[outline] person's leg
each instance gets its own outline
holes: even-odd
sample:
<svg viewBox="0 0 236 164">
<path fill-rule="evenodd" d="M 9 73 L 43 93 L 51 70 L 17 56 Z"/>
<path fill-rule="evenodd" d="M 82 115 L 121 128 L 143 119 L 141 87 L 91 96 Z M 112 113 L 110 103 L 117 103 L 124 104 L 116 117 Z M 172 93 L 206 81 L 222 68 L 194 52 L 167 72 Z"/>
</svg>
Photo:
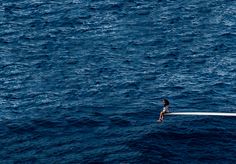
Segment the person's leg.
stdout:
<svg viewBox="0 0 236 164">
<path fill-rule="evenodd" d="M 161 120 L 163 120 L 164 116 L 164 112 L 161 112 Z"/>
<path fill-rule="evenodd" d="M 161 112 L 160 111 L 159 121 L 162 121 L 163 119 L 163 114 L 165 113 Z"/>
</svg>

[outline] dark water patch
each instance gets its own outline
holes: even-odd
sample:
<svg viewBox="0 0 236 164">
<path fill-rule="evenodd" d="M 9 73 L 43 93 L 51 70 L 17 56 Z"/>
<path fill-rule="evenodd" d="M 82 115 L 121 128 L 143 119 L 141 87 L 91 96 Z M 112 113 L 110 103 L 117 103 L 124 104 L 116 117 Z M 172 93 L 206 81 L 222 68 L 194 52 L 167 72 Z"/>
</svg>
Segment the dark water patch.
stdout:
<svg viewBox="0 0 236 164">
<path fill-rule="evenodd" d="M 141 118 L 149 118 L 154 116 L 152 115 L 157 115 L 159 111 L 160 110 L 158 110 L 155 108 L 145 108 L 147 109 L 140 108 L 138 112 L 137 108 L 136 111 L 133 111 L 134 109 L 133 110 L 124 112 L 121 116 L 125 118 L 133 119 L 137 120 Z M 161 107 L 160 108 L 161 110 Z"/>
<path fill-rule="evenodd" d="M 122 118 L 115 116 L 114 117 L 110 117 L 110 120 L 112 124 L 112 126 L 121 126 L 122 128 L 122 126 L 126 127 L 131 125 L 130 121 L 122 119 Z"/>
<path fill-rule="evenodd" d="M 92 116 L 99 117 L 104 117 L 103 113 L 97 111 L 93 111 L 91 114 Z"/>
<path fill-rule="evenodd" d="M 142 161 L 148 162 L 147 161 L 152 162 L 156 160 L 156 161 L 160 161 L 164 160 L 164 159 L 167 155 L 168 157 L 166 160 L 168 159 L 169 161 L 171 156 L 171 159 L 175 159 L 176 155 L 169 150 L 167 149 L 169 148 L 163 148 L 162 144 L 159 143 L 164 142 L 159 139 L 161 139 L 158 134 L 150 134 L 149 133 L 148 138 L 139 140 L 137 142 L 135 141 L 131 142 L 128 144 L 131 149 L 134 149 L 138 151 L 142 154 L 141 157 Z M 157 141 L 159 142 L 154 142 Z"/>
<path fill-rule="evenodd" d="M 35 126 L 39 127 L 48 128 L 55 128 L 63 126 L 63 123 L 61 121 L 57 120 L 40 119 L 35 119 L 33 120 L 32 121 L 32 122 Z"/>
<path fill-rule="evenodd" d="M 103 124 L 102 123 L 101 121 L 98 121 L 92 118 L 86 117 L 82 117 L 80 118 L 66 118 L 67 123 L 72 126 L 84 128 L 82 127 L 97 127 Z"/>
<path fill-rule="evenodd" d="M 39 160 L 35 157 L 30 157 L 32 158 L 20 159 L 15 161 L 14 163 L 19 164 L 27 164 L 39 162 L 37 161 Z"/>
<path fill-rule="evenodd" d="M 118 88 L 131 89 L 138 89 L 140 84 L 140 82 L 136 81 L 126 81 L 125 83 L 121 84 L 119 85 L 121 86 L 117 86 Z"/>
<path fill-rule="evenodd" d="M 9 152 L 11 153 L 5 153 L 8 154 L 13 153 L 14 155 L 14 150 L 19 147 L 25 147 L 34 145 L 33 142 L 38 140 L 43 136 L 37 135 L 33 135 L 29 133 L 10 133 L 12 132 L 8 133 L 7 138 L 5 135 L 5 137 L 1 139 L 2 151 Z M 31 151 L 30 148 L 29 151 Z"/>
<path fill-rule="evenodd" d="M 70 144 L 63 146 L 64 147 L 60 146 L 53 145 L 54 147 L 54 149 L 49 148 L 46 154 L 48 154 L 45 156 L 50 157 L 58 158 L 62 156 L 63 156 L 63 157 L 72 155 L 76 155 L 77 153 L 81 153 L 82 150 L 80 146 L 78 145 L 69 145 Z"/>
<path fill-rule="evenodd" d="M 222 37 L 227 39 L 231 39 L 235 38 L 236 34 L 234 33 L 228 32 L 224 32 L 226 33 L 221 34 Z"/>
<path fill-rule="evenodd" d="M 152 160 L 150 161 L 166 159 L 168 161 L 172 161 L 180 158 L 184 156 L 181 152 L 185 152 L 186 148 L 188 149 L 187 154 L 191 151 L 191 156 L 195 156 L 194 160 L 200 160 L 210 151 L 215 155 L 206 155 L 206 157 L 215 161 L 219 160 L 210 158 L 217 154 L 219 149 L 223 149 L 224 142 L 228 142 L 228 139 L 232 137 L 227 138 L 226 136 L 222 138 L 222 132 L 200 132 L 193 133 L 189 132 L 183 133 L 164 133 L 160 132 L 156 133 L 151 133 L 147 134 L 141 138 L 133 141 L 128 144 L 131 148 L 136 150 L 140 152 L 145 160 Z M 210 150 L 206 152 L 198 152 L 206 145 L 210 145 L 214 146 L 208 149 Z M 214 145 L 216 140 L 220 145 Z M 224 159 L 224 155 L 217 156 Z"/>
<path fill-rule="evenodd" d="M 228 49 L 229 51 L 229 47 L 226 45 L 222 43 L 221 44 L 217 44 L 211 48 L 213 48 L 213 51 L 221 52 L 225 52 L 226 50 L 226 53 Z"/>
<path fill-rule="evenodd" d="M 6 124 L 6 126 L 9 130 L 10 131 L 12 132 L 21 134 L 22 133 L 32 133 L 36 128 L 35 126 L 29 123 L 28 124 L 26 123 L 18 123 L 10 122 Z"/>
</svg>

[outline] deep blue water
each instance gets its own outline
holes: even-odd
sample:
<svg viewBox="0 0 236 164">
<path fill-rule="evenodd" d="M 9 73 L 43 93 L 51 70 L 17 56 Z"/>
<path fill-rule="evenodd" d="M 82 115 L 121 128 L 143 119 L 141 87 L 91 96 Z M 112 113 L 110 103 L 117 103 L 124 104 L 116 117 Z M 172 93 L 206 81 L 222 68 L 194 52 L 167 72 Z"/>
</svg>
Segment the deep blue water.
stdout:
<svg viewBox="0 0 236 164">
<path fill-rule="evenodd" d="M 2 0 L 0 4 L 0 120 L 0 163 L 127 163 L 236 163 L 236 118 L 197 116 L 186 116 L 166 117 L 163 123 L 157 123 L 156 120 L 162 107 L 161 99 L 166 98 L 170 100 L 170 111 L 207 111 L 236 112 L 236 1 L 230 0 L 138 0 L 60 0 L 56 1 L 36 0 Z"/>
</svg>

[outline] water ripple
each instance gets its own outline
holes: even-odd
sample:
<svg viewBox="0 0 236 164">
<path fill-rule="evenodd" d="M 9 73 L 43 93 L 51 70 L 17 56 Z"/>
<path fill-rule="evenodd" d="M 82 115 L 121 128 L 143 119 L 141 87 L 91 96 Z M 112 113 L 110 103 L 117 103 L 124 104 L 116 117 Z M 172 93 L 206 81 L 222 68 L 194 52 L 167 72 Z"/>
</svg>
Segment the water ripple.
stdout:
<svg viewBox="0 0 236 164">
<path fill-rule="evenodd" d="M 166 118 L 163 124 L 157 124 L 156 120 L 162 107 L 161 98 L 167 98 L 171 101 L 170 111 L 208 111 L 235 112 L 235 75 L 236 62 L 235 57 L 235 2 L 218 0 L 214 1 L 191 0 L 175 1 L 166 0 L 150 1 L 127 1 L 123 0 L 113 1 L 72 0 L 49 2 L 40 0 L 28 1 L 17 1 L 9 0 L 0 2 L 0 90 L 0 102 L 1 106 L 0 117 L 0 143 L 3 147 L 0 151 L 0 158 L 2 163 L 154 163 L 180 163 L 191 163 L 195 162 L 204 163 L 224 161 L 228 163 L 235 163 L 235 122 L 234 118 L 186 117 Z"/>
</svg>

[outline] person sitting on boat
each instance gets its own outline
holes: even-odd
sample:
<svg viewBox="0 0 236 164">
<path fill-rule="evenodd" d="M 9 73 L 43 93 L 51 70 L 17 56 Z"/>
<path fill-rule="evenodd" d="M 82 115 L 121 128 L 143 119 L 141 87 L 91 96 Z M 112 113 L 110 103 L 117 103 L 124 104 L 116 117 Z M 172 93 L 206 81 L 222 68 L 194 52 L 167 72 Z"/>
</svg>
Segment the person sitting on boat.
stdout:
<svg viewBox="0 0 236 164">
<path fill-rule="evenodd" d="M 162 122 L 164 118 L 164 114 L 169 112 L 169 104 L 170 104 L 168 100 L 167 99 L 163 99 L 162 101 L 164 106 L 162 112 L 161 110 L 158 122 Z"/>
</svg>

